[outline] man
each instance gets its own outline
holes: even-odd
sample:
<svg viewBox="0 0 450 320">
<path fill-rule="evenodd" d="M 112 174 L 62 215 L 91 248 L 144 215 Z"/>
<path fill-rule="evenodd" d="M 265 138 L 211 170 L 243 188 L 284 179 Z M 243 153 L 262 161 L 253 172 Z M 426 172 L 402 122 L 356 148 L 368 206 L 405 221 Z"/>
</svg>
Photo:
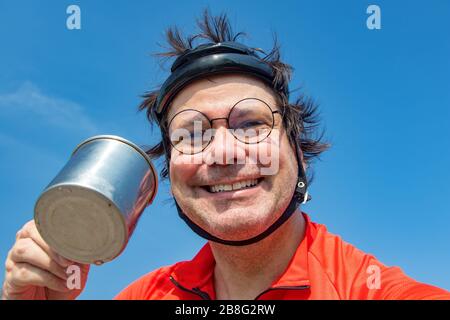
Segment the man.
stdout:
<svg viewBox="0 0 450 320">
<path fill-rule="evenodd" d="M 149 119 L 159 124 L 163 141 L 147 152 L 154 157 L 165 155 L 166 165 L 161 176 L 170 178 L 171 188 L 179 215 L 198 234 L 209 241 L 191 261 L 186 261 L 154 271 L 136 281 L 118 295 L 116 299 L 450 299 L 450 292 L 417 282 L 403 274 L 399 268 L 386 267 L 373 257 L 362 252 L 328 232 L 324 226 L 312 222 L 298 207 L 309 199 L 305 170 L 311 161 L 329 146 L 312 137 L 316 126 L 314 105 L 306 100 L 289 103 L 289 66 L 281 62 L 277 46 L 267 55 L 238 43 L 229 26 L 226 16 L 211 18 L 207 12 L 199 24 L 202 33 L 184 40 L 176 29 L 168 30 L 168 40 L 173 50 L 164 55 L 177 58 L 172 66 L 171 74 L 160 89 L 147 94 L 139 109 L 146 110 Z M 7 258 L 3 297 L 7 299 L 74 299 L 81 291 L 69 291 L 65 285 L 65 268 L 71 263 L 53 252 L 38 234 L 32 221 L 17 233 L 17 240 Z M 194 48 L 193 41 L 200 38 L 207 40 Z M 89 267 L 83 266 L 83 288 Z"/>
</svg>

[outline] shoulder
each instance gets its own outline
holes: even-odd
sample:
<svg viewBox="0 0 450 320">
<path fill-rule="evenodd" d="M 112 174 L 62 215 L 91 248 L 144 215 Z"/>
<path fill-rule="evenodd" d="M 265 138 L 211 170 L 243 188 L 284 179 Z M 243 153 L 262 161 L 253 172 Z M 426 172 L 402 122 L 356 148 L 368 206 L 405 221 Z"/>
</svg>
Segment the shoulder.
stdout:
<svg viewBox="0 0 450 320">
<path fill-rule="evenodd" d="M 312 223 L 312 227 L 314 235 L 311 242 L 308 253 L 308 263 L 310 272 L 313 280 L 320 282 L 326 281 L 335 293 L 340 299 L 351 299 L 355 292 L 361 292 L 366 286 L 366 282 L 371 273 L 384 270 L 387 267 L 376 259 L 373 255 L 366 253 L 345 241 L 339 236 L 329 232 L 323 224 Z"/>
<path fill-rule="evenodd" d="M 170 276 L 177 267 L 185 262 L 183 261 L 169 266 L 165 266 L 155 270 L 141 277 L 129 285 L 114 298 L 116 300 L 146 300 L 161 299 L 167 292 L 171 287 L 170 280 Z"/>
<path fill-rule="evenodd" d="M 364 252 L 344 240 L 339 236 L 332 233 L 327 230 L 326 226 L 316 223 L 311 223 L 314 229 L 315 235 L 309 250 L 310 254 L 329 272 L 334 274 L 340 271 L 345 270 L 346 273 L 353 271 L 357 271 L 358 266 L 371 262 L 375 263 L 381 267 L 385 267 L 372 255 Z"/>
<path fill-rule="evenodd" d="M 343 240 L 340 236 L 330 233 L 324 225 L 312 223 L 312 228 L 315 232 L 315 236 L 310 248 L 308 258 L 310 265 L 321 270 L 323 276 L 328 279 L 341 299 L 450 299 L 450 293 L 442 289 L 429 285 L 418 282 L 405 274 L 402 269 L 396 266 L 387 266 L 380 262 L 374 255 L 366 253 Z"/>
<path fill-rule="evenodd" d="M 210 279 L 212 274 L 214 263 L 214 258 L 210 246 L 207 242 L 193 259 L 176 263 L 170 266 L 165 266 L 147 274 L 135 281 L 122 291 L 115 299 L 140 300 L 178 300 L 192 298 L 191 292 L 188 288 L 194 288 Z"/>
</svg>

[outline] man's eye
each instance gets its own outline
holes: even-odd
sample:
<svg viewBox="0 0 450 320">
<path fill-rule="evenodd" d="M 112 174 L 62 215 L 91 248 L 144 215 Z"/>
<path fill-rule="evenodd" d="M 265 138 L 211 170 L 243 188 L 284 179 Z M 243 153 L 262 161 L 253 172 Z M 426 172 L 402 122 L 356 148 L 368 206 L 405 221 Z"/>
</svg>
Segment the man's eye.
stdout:
<svg viewBox="0 0 450 320">
<path fill-rule="evenodd" d="M 265 124 L 261 121 L 254 120 L 252 121 L 247 121 L 240 124 L 239 127 L 241 129 L 251 128 L 254 127 L 258 127 Z"/>
</svg>

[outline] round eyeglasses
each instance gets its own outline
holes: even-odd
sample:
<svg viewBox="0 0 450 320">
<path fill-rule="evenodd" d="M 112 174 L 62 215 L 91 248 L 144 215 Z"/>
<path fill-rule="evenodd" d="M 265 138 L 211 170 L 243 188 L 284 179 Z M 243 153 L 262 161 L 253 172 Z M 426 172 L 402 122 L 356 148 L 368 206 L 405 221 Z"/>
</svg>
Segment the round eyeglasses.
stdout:
<svg viewBox="0 0 450 320">
<path fill-rule="evenodd" d="M 210 119 L 203 113 L 194 109 L 185 109 L 179 112 L 169 121 L 168 128 L 168 132 L 171 145 L 178 151 L 184 154 L 195 154 L 203 151 L 210 143 L 214 137 L 213 121 L 220 120 L 226 120 L 228 129 L 236 139 L 246 144 L 255 144 L 261 142 L 269 136 L 275 124 L 274 114 L 281 112 L 272 110 L 268 104 L 262 100 L 257 98 L 246 98 L 239 101 L 231 108 L 227 117 Z"/>
</svg>

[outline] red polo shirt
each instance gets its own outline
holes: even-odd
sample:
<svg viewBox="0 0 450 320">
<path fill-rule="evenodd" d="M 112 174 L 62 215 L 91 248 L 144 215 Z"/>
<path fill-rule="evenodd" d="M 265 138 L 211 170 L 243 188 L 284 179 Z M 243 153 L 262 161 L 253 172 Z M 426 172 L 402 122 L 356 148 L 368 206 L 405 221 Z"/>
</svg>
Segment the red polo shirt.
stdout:
<svg viewBox="0 0 450 320">
<path fill-rule="evenodd" d="M 366 254 L 345 242 L 339 237 L 328 232 L 325 226 L 311 222 L 308 216 L 303 213 L 306 223 L 305 236 L 283 274 L 266 290 L 258 295 L 257 299 L 263 300 L 270 299 L 304 299 L 308 300 L 317 299 L 450 299 L 450 292 L 433 286 L 417 282 L 407 276 L 397 267 L 388 267 L 379 262 L 371 255 Z M 216 299 L 215 294 L 213 276 L 215 261 L 208 242 L 191 261 L 185 261 L 153 271 L 134 282 L 119 294 L 115 299 L 162 300 Z"/>
</svg>

